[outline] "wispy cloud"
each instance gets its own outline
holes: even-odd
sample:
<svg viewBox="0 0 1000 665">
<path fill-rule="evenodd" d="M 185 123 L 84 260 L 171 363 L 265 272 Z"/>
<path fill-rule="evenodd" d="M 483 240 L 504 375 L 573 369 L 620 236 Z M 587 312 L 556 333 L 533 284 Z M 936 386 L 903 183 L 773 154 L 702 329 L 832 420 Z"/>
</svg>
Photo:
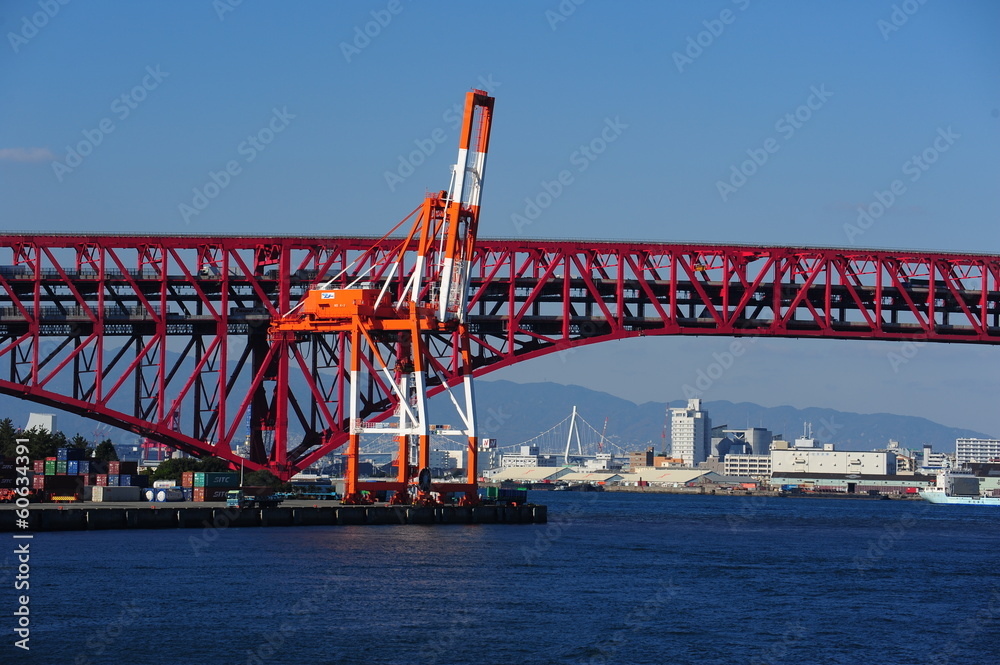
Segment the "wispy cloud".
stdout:
<svg viewBox="0 0 1000 665">
<path fill-rule="evenodd" d="M 55 155 L 47 148 L 30 147 L 30 148 L 17 147 L 15 148 L 0 148 L 0 161 L 7 161 L 23 163 L 35 163 L 51 161 L 55 159 Z"/>
</svg>

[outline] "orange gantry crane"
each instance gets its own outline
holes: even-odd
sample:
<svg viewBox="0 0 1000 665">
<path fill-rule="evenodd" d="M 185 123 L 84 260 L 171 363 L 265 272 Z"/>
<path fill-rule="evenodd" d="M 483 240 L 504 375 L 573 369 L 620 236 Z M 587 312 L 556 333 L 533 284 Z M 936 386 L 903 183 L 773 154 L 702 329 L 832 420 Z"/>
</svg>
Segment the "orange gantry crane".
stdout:
<svg viewBox="0 0 1000 665">
<path fill-rule="evenodd" d="M 462 501 L 470 504 L 477 500 L 477 435 L 472 371 L 466 315 L 471 261 L 475 245 L 493 111 L 494 99 L 479 89 L 467 93 L 458 154 L 449 189 L 427 196 L 407 236 L 382 259 L 389 264 L 382 284 L 357 280 L 343 288 L 330 288 L 339 276 L 311 290 L 294 309 L 271 323 L 270 338 L 292 343 L 301 335 L 340 333 L 346 340 L 340 371 L 350 372 L 350 418 L 344 498 L 346 504 L 366 501 L 361 491 L 391 491 L 393 503 L 432 503 L 434 492 L 440 497 L 463 493 Z M 439 433 L 467 438 L 466 483 L 430 484 L 430 434 L 426 398 L 430 380 L 443 384 L 460 424 Z M 366 434 L 394 434 L 399 441 L 398 472 L 395 481 L 359 482 L 359 439 Z M 395 406 L 396 423 L 389 427 L 359 419 L 363 388 L 371 377 L 385 384 Z M 458 365 L 462 391 L 457 396 L 445 380 L 443 369 Z M 407 273 L 403 262 L 411 257 L 413 269 Z M 408 274 L 404 285 L 393 280 Z M 416 464 L 411 464 L 411 451 L 416 449 Z"/>
</svg>

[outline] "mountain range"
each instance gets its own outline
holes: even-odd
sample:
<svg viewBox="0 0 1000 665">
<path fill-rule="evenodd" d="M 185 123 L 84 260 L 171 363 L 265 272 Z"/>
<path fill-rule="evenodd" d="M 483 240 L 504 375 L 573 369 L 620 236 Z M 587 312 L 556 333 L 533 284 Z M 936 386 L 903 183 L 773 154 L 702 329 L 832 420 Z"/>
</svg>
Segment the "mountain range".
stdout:
<svg viewBox="0 0 1000 665">
<path fill-rule="evenodd" d="M 666 418 L 667 408 L 686 406 L 686 400 L 638 404 L 609 394 L 577 386 L 552 383 L 515 383 L 501 380 L 481 381 L 476 386 L 481 436 L 497 438 L 500 446 L 519 444 L 551 428 L 569 416 L 575 405 L 579 415 L 599 434 L 604 429 L 607 440 L 626 450 L 639 450 L 651 445 L 658 451 L 669 448 L 669 424 Z M 924 418 L 883 413 L 862 414 L 817 407 L 801 409 L 789 406 L 766 407 L 751 402 L 705 401 L 701 407 L 709 413 L 713 426 L 727 425 L 731 428 L 763 427 L 772 431 L 776 437 L 790 440 L 803 435 L 805 423 L 811 423 L 813 437 L 823 443 L 833 443 L 841 450 L 867 450 L 885 448 L 890 439 L 898 441 L 902 447 L 917 448 L 929 443 L 939 452 L 954 451 L 956 437 L 989 437 L 985 433 L 943 425 Z M 432 417 L 441 400 L 436 397 L 431 406 Z"/>
<path fill-rule="evenodd" d="M 610 394 L 577 386 L 554 383 L 518 383 L 502 380 L 479 380 L 476 384 L 480 436 L 497 439 L 500 447 L 521 444 L 551 429 L 569 417 L 574 405 L 582 421 L 580 427 L 584 443 L 598 439 L 603 430 L 610 450 L 640 450 L 652 445 L 657 451 L 668 451 L 670 440 L 666 408 L 685 406 L 686 400 L 637 404 Z M 885 447 L 890 439 L 898 441 L 903 447 L 916 448 L 930 443 L 937 452 L 954 451 L 956 437 L 991 437 L 985 433 L 940 424 L 925 418 L 884 413 L 862 414 L 817 407 L 801 409 L 789 406 L 766 407 L 752 402 L 704 401 L 702 407 L 709 413 L 713 426 L 727 425 L 731 428 L 762 427 L 769 429 L 778 437 L 790 440 L 803 435 L 804 423 L 811 423 L 813 436 L 820 442 L 833 443 L 842 450 L 868 450 Z M 78 432 L 89 439 L 111 438 L 116 444 L 133 443 L 137 438 L 130 433 L 110 428 L 85 418 L 6 396 L 0 396 L 0 417 L 11 417 L 16 426 L 24 426 L 30 412 L 58 413 L 57 427 L 70 436 Z M 429 410 L 432 423 L 452 423 L 446 397 L 438 396 L 430 401 Z M 567 425 L 534 442 L 564 448 Z"/>
</svg>

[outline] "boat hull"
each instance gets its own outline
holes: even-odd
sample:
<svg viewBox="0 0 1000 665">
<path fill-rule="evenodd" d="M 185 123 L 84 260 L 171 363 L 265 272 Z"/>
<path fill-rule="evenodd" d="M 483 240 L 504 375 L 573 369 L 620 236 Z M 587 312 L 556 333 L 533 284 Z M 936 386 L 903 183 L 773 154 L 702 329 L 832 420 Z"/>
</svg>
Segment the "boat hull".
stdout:
<svg viewBox="0 0 1000 665">
<path fill-rule="evenodd" d="M 958 505 L 981 505 L 996 506 L 1000 507 L 1000 497 L 957 496 L 948 496 L 943 490 L 926 490 L 918 492 L 922 498 L 931 503 L 937 504 Z"/>
</svg>

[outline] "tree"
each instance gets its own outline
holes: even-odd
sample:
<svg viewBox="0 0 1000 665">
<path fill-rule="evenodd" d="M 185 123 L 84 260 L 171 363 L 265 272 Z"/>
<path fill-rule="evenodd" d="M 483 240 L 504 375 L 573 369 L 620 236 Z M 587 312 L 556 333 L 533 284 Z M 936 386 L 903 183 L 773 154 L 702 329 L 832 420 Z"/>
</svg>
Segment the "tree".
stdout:
<svg viewBox="0 0 1000 665">
<path fill-rule="evenodd" d="M 14 426 L 11 418 L 5 418 L 0 421 L 0 457 L 11 458 L 15 457 L 16 447 L 16 439 L 21 438 L 19 433 Z"/>
<path fill-rule="evenodd" d="M 232 470 L 229 462 L 219 457 L 206 457 L 199 460 L 199 467 L 196 471 L 207 472 L 223 472 Z"/>
<path fill-rule="evenodd" d="M 180 484 L 182 473 L 189 471 L 200 471 L 200 464 L 199 460 L 192 458 L 179 458 L 161 461 L 152 475 L 152 480 L 172 480 Z"/>
<path fill-rule="evenodd" d="M 257 487 L 263 487 L 278 488 L 283 484 L 281 480 L 268 470 L 259 470 L 250 472 L 245 475 L 243 484 L 246 486 Z"/>
<path fill-rule="evenodd" d="M 58 448 L 62 448 L 67 447 L 67 440 L 65 435 L 59 431 L 51 432 L 45 429 L 35 427 L 22 433 L 18 438 L 25 438 L 29 439 L 29 455 L 31 459 L 42 459 L 46 457 L 54 457 Z"/>
<path fill-rule="evenodd" d="M 96 446 L 94 453 L 94 459 L 100 461 L 118 461 L 119 459 L 117 452 L 111 440 L 109 439 L 105 439 Z"/>
<path fill-rule="evenodd" d="M 78 433 L 73 436 L 73 437 L 68 443 L 67 447 L 73 448 L 84 449 L 89 448 L 89 443 L 87 439 Z"/>
</svg>

